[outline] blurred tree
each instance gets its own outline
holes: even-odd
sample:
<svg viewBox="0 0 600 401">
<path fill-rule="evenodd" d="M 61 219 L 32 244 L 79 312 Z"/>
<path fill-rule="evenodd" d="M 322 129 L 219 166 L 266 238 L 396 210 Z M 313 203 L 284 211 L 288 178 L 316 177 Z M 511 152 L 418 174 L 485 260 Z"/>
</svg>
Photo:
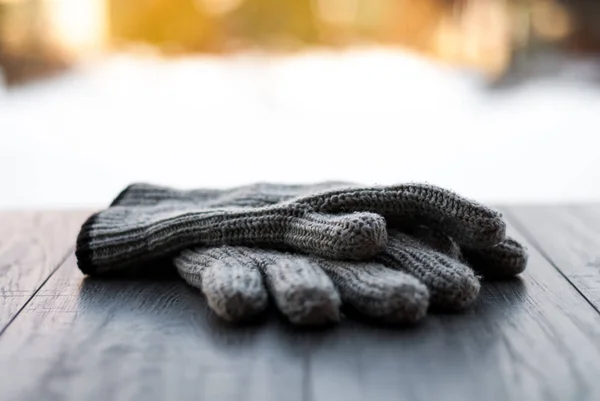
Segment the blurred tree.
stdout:
<svg viewBox="0 0 600 401">
<path fill-rule="evenodd" d="M 306 44 L 318 42 L 318 34 L 309 0 L 243 0 L 237 1 L 227 0 L 133 0 L 127 1 L 109 0 L 109 34 L 113 43 L 145 43 L 167 49 L 178 49 L 182 51 L 208 51 L 215 52 L 226 51 L 230 43 L 244 42 L 262 46 L 280 45 L 300 42 Z"/>
<path fill-rule="evenodd" d="M 178 52 L 203 51 L 218 51 L 220 47 L 220 39 L 218 23 L 205 12 L 201 1 L 189 0 L 132 0 L 128 1 L 114 0 L 109 0 L 109 35 L 112 43 L 145 43 L 159 47 L 164 50 Z"/>
<path fill-rule="evenodd" d="M 49 76 L 67 69 L 70 65 L 70 59 L 48 35 L 48 26 L 47 15 L 43 0 L 23 0 L 22 1 L 0 2 L 0 66 L 7 84 L 12 85 L 23 83 L 37 78 Z"/>
<path fill-rule="evenodd" d="M 170 53 L 210 52 L 219 53 L 251 48 L 289 51 L 317 45 L 344 46 L 373 42 L 405 48 L 452 64 L 484 70 L 494 75 L 503 74 L 517 58 L 526 59 L 534 51 L 554 51 L 559 45 L 561 50 L 595 53 L 600 51 L 600 2 L 585 0 L 124 0 L 71 0 L 78 10 L 86 13 L 85 4 L 105 2 L 107 10 L 108 41 L 114 45 L 146 44 Z M 10 83 L 63 68 L 71 61 L 63 52 L 66 47 L 55 41 L 74 39 L 77 29 L 59 29 L 48 22 L 48 12 L 62 4 L 62 9 L 51 17 L 76 28 L 83 23 L 67 2 L 52 0 L 0 0 L 0 63 Z"/>
<path fill-rule="evenodd" d="M 319 42 L 319 32 L 312 5 L 310 0 L 244 0 L 227 18 L 230 22 L 230 33 L 238 39 L 269 47 L 284 47 L 298 45 L 314 44 Z"/>
<path fill-rule="evenodd" d="M 584 0 L 557 0 L 563 7 L 568 10 L 571 17 L 571 23 L 570 25 L 571 31 L 565 41 L 568 47 L 574 51 L 585 53 L 592 53 L 597 54 L 600 50 L 600 1 Z"/>
</svg>

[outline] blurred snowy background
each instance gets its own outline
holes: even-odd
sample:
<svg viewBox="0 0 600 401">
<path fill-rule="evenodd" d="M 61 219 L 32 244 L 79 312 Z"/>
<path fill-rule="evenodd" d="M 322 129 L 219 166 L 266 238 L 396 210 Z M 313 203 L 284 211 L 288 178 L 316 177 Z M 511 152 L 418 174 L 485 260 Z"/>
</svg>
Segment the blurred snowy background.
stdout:
<svg viewBox="0 0 600 401">
<path fill-rule="evenodd" d="M 167 59 L 153 52 L 90 51 L 68 63 L 64 71 L 49 78 L 21 81 L 23 69 L 10 67 L 19 84 L 13 83 L 5 68 L 5 85 L 0 87 L 0 208 L 104 207 L 125 185 L 138 180 L 181 187 L 224 187 L 258 181 L 305 182 L 333 179 L 375 184 L 424 181 L 451 188 L 465 195 L 487 202 L 547 202 L 600 201 L 600 89 L 597 64 L 591 58 L 553 56 L 551 51 L 531 59 L 525 70 L 534 71 L 514 85 L 492 89 L 485 68 L 473 68 L 476 63 L 440 63 L 429 54 L 405 47 L 375 44 L 337 48 L 320 46 L 307 51 L 271 54 L 255 48 L 227 52 L 199 51 Z M 505 70 L 520 66 L 512 60 Z M 66 31 L 66 37 L 75 37 L 75 31 Z"/>
</svg>

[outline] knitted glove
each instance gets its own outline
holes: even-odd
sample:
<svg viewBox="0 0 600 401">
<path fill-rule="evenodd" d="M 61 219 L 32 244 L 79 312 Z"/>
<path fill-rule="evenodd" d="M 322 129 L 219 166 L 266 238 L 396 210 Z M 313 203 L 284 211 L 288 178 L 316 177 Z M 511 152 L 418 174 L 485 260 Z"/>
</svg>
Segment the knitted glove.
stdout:
<svg viewBox="0 0 600 401">
<path fill-rule="evenodd" d="M 369 262 L 348 262 L 254 248 L 227 246 L 215 248 L 198 248 L 183 251 L 175 260 L 178 273 L 189 284 L 201 290 L 212 310 L 220 317 L 233 322 L 251 318 L 266 309 L 269 293 L 277 308 L 292 322 L 298 324 L 319 324 L 338 321 L 341 302 L 366 316 L 389 322 L 414 322 L 423 318 L 429 307 L 439 310 L 461 310 L 470 305 L 478 295 L 480 283 L 457 244 L 447 235 L 423 226 L 412 230 L 413 236 L 394 230 L 390 230 L 387 249 Z M 508 239 L 497 246 L 483 250 L 472 251 L 477 256 L 474 269 L 488 277 L 509 277 L 523 272 L 528 257 L 525 249 L 512 239 Z"/>
<path fill-rule="evenodd" d="M 389 187 L 357 188 L 344 183 L 325 183 L 314 186 L 287 186 L 268 184 L 259 184 L 227 190 L 203 190 L 181 191 L 141 184 L 135 184 L 125 189 L 109 208 L 90 217 L 82 228 L 78 239 L 76 252 L 80 269 L 87 274 L 102 273 L 130 267 L 171 255 L 192 246 L 255 245 L 276 249 L 287 249 L 334 259 L 346 259 L 365 260 L 384 250 L 387 243 L 386 220 L 390 227 L 403 227 L 420 224 L 441 230 L 461 244 L 476 248 L 495 246 L 504 239 L 505 225 L 499 213 L 440 188 L 421 184 L 409 184 Z M 344 189 L 327 189 L 343 185 Z"/>
<path fill-rule="evenodd" d="M 237 246 L 225 246 L 213 248 L 198 248 L 183 251 L 174 261 L 180 275 L 189 284 L 201 290 L 212 310 L 219 316 L 230 321 L 248 320 L 267 308 L 268 293 L 277 307 L 294 324 L 322 324 L 339 320 L 341 302 L 368 317 L 390 322 L 414 322 L 424 318 L 429 305 L 439 308 L 455 310 L 462 309 L 471 304 L 478 294 L 480 285 L 472 270 L 459 261 L 433 249 L 425 243 L 400 232 L 392 231 L 390 235 L 387 249 L 370 262 L 354 262 L 332 260 L 310 255 L 306 256 L 262 249 Z"/>
<path fill-rule="evenodd" d="M 419 241 L 399 232 L 391 232 L 387 251 L 379 255 L 374 263 L 344 263 L 311 256 L 303 256 L 243 247 L 225 247 L 184 251 L 175 261 L 180 275 L 190 284 L 201 289 L 206 296 L 211 307 L 219 316 L 234 321 L 249 318 L 267 307 L 267 288 L 280 309 L 294 323 L 321 323 L 338 319 L 340 300 L 368 316 L 390 321 L 415 321 L 425 316 L 430 296 L 432 306 L 447 309 L 462 309 L 474 300 L 479 289 L 479 284 L 472 271 L 458 261 L 462 256 L 456 243 L 439 231 L 417 225 L 413 231 L 415 236 L 423 238 Z M 220 202 L 248 207 L 261 207 L 333 187 L 342 184 L 324 183 L 311 186 L 284 186 L 262 184 L 225 191 L 196 190 L 192 191 L 176 191 L 166 188 L 138 185 L 129 188 L 115 203 L 132 206 L 165 203 L 193 204 L 198 207 L 213 207 Z M 497 259 L 495 265 L 502 275 L 507 275 L 509 270 Z M 486 257 L 495 253 L 481 252 L 482 262 L 487 263 Z M 449 199 L 439 199 L 440 203 L 447 203 Z M 467 233 L 466 238 L 474 237 L 474 233 Z M 314 194 L 306 199 L 315 199 Z"/>
<path fill-rule="evenodd" d="M 405 229 L 406 233 L 416 237 L 436 250 L 463 262 L 467 264 L 471 267 L 480 275 L 489 280 L 502 279 L 508 279 L 516 276 L 524 271 L 526 267 L 528 259 L 528 254 L 526 248 L 517 241 L 510 237 L 507 237 L 497 244 L 491 247 L 474 248 L 467 246 L 459 247 L 457 243 L 444 233 L 438 230 L 434 230 L 426 226 L 412 226 Z"/>
<path fill-rule="evenodd" d="M 79 268 L 86 274 L 108 273 L 137 266 L 160 259 L 194 245 L 215 246 L 224 244 L 257 245 L 268 247 L 289 249 L 334 258 L 363 259 L 371 256 L 384 248 L 387 241 L 385 221 L 381 216 L 368 212 L 341 214 L 327 214 L 315 212 L 310 205 L 292 201 L 285 201 L 262 207 L 248 207 L 229 202 L 229 194 L 225 192 L 204 204 L 173 201 L 166 201 L 150 205 L 126 205 L 128 191 L 140 189 L 133 187 L 124 192 L 109 208 L 92 216 L 84 223 L 78 237 L 76 251 Z"/>
</svg>

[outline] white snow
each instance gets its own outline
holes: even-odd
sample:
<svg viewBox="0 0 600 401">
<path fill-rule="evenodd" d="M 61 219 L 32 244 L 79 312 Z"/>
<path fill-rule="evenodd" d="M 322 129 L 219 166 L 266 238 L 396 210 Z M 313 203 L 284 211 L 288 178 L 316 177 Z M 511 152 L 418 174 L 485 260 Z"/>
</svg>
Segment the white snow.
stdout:
<svg viewBox="0 0 600 401">
<path fill-rule="evenodd" d="M 571 74 L 561 79 L 533 80 L 511 91 L 487 92 L 478 77 L 436 65 L 409 54 L 374 49 L 350 51 L 345 53 L 316 52 L 294 57 L 266 58 L 250 55 L 227 58 L 201 57 L 171 61 L 117 55 L 83 66 L 62 78 L 33 84 L 10 92 L 0 90 L 0 208 L 19 208 L 104 206 L 122 187 L 135 180 L 184 187 L 222 187 L 257 181 L 299 182 L 334 179 L 383 184 L 410 181 L 426 181 L 454 189 L 464 195 L 491 202 L 600 201 L 600 87 Z"/>
</svg>

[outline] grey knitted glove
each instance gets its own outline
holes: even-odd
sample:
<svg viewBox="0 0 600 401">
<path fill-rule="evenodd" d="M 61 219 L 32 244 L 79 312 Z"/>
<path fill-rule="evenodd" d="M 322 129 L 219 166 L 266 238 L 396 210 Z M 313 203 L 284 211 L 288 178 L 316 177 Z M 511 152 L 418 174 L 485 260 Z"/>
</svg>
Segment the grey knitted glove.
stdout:
<svg viewBox="0 0 600 401">
<path fill-rule="evenodd" d="M 447 235 L 432 229 L 416 226 L 414 235 L 423 239 L 419 241 L 399 232 L 391 232 L 387 250 L 377 256 L 376 261 L 365 263 L 347 263 L 311 256 L 303 256 L 252 248 L 227 246 L 184 251 L 175 261 L 180 275 L 190 284 L 201 289 L 215 312 L 226 319 L 235 321 L 252 317 L 266 307 L 268 289 L 280 310 L 296 323 L 320 323 L 335 320 L 339 317 L 340 294 L 344 303 L 369 316 L 391 321 L 416 321 L 425 315 L 430 297 L 432 306 L 448 309 L 462 309 L 473 301 L 479 289 L 479 284 L 472 271 L 457 260 L 462 256 L 458 247 Z M 114 203 L 131 206 L 141 205 L 174 204 L 185 209 L 191 205 L 198 207 L 231 206 L 260 207 L 299 197 L 312 201 L 322 196 L 326 203 L 351 191 L 329 191 L 333 196 L 313 193 L 344 184 L 325 183 L 311 186 L 285 186 L 262 184 L 225 191 L 204 190 L 180 191 L 144 185 L 131 186 Z M 451 205 L 457 195 L 432 187 L 415 185 L 411 188 L 433 189 L 440 197 L 431 201 L 441 205 L 441 222 L 454 219 L 443 214 L 466 212 L 454 209 L 463 205 Z M 481 232 L 477 224 L 470 223 L 476 230 L 471 234 L 467 228 L 449 226 L 454 232 L 461 233 L 468 239 L 479 236 L 480 242 L 493 241 L 488 238 L 482 241 Z M 405 224 L 417 217 L 418 213 L 404 219 Z M 499 271 L 506 267 L 501 263 L 495 263 Z M 383 210 L 376 199 L 373 204 Z M 483 262 L 488 254 L 482 251 Z M 401 213 L 390 213 L 394 218 Z"/>
<path fill-rule="evenodd" d="M 384 248 L 387 241 L 386 222 L 380 215 L 368 212 L 361 212 L 342 214 L 327 214 L 317 212 L 309 205 L 294 201 L 283 201 L 272 205 L 260 207 L 248 207 L 230 201 L 230 195 L 225 192 L 203 204 L 177 201 L 165 201 L 150 205 L 126 205 L 128 189 L 109 208 L 92 216 L 84 223 L 78 237 L 76 253 L 80 269 L 87 274 L 109 273 L 129 268 L 169 256 L 193 245 L 216 246 L 224 244 L 249 245 L 261 245 L 267 247 L 291 249 L 307 253 L 342 259 L 361 259 L 368 258 Z M 141 188 L 131 187 L 134 192 Z"/>
<path fill-rule="evenodd" d="M 433 249 L 425 243 L 400 232 L 390 232 L 387 249 L 370 262 L 349 262 L 255 248 L 228 246 L 212 248 L 198 248 L 183 251 L 174 261 L 180 275 L 191 285 L 201 290 L 212 310 L 221 317 L 230 321 L 246 320 L 255 316 L 266 308 L 269 293 L 277 307 L 291 322 L 298 324 L 322 324 L 339 320 L 341 302 L 366 316 L 389 322 L 414 322 L 424 318 L 429 305 L 439 308 L 455 310 L 462 309 L 471 304 L 478 294 L 480 285 L 472 270 L 461 262 Z"/>
<path fill-rule="evenodd" d="M 507 237 L 497 244 L 491 247 L 474 248 L 467 246 L 459 247 L 459 245 L 448 236 L 439 230 L 434 230 L 426 226 L 419 225 L 405 228 L 405 232 L 410 235 L 416 237 L 436 250 L 463 262 L 467 264 L 475 270 L 475 272 L 489 280 L 500 279 L 509 279 L 521 273 L 525 270 L 528 259 L 528 254 L 526 248 L 513 238 Z"/>
<path fill-rule="evenodd" d="M 287 186 L 268 184 L 259 184 L 227 190 L 202 190 L 180 191 L 143 184 L 132 185 L 123 191 L 109 208 L 94 215 L 84 224 L 78 238 L 76 252 L 80 269 L 88 275 L 123 269 L 175 254 L 179 251 L 194 246 L 249 245 L 292 250 L 333 259 L 365 260 L 385 249 L 387 242 L 386 222 L 391 227 L 403 227 L 418 224 L 424 224 L 443 231 L 459 243 L 476 248 L 493 246 L 504 239 L 505 225 L 499 213 L 440 188 L 428 185 L 416 184 L 371 188 L 351 187 L 344 183 L 324 183 L 313 186 Z M 328 189 L 334 186 L 345 186 L 341 189 Z"/>
<path fill-rule="evenodd" d="M 387 248 L 369 262 L 348 262 L 254 248 L 227 246 L 212 248 L 198 248 L 183 251 L 175 260 L 178 273 L 191 285 L 201 290 L 213 311 L 222 318 L 231 321 L 247 320 L 267 308 L 268 293 L 280 311 L 296 324 L 317 324 L 338 321 L 341 302 L 368 317 L 390 322 L 414 322 L 423 318 L 429 306 L 438 310 L 458 310 L 466 308 L 476 299 L 480 286 L 478 279 L 467 263 L 472 261 L 463 255 L 458 245 L 446 234 L 421 226 L 413 230 L 413 236 L 394 230 L 390 231 Z M 522 272 L 526 265 L 527 253 L 515 240 L 508 239 L 497 246 L 476 251 L 477 259 L 472 268 L 488 277 L 509 277 Z"/>
</svg>

